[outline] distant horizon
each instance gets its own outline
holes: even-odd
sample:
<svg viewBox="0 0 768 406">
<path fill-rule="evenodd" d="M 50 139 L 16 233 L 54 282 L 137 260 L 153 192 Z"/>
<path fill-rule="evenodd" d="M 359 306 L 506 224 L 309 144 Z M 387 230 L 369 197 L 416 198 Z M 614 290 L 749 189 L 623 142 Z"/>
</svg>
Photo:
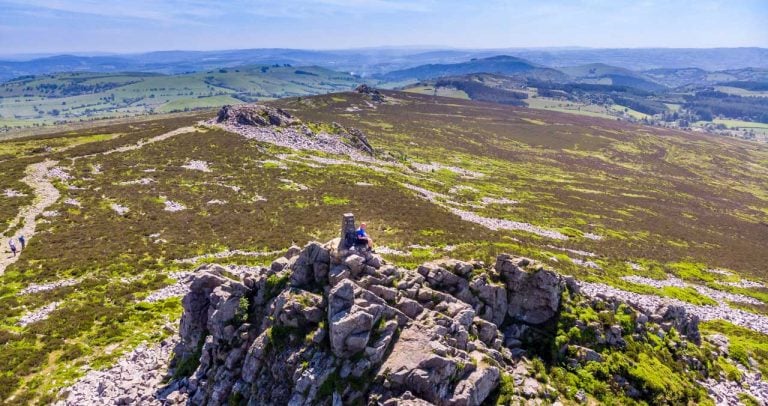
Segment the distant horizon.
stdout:
<svg viewBox="0 0 768 406">
<path fill-rule="evenodd" d="M 127 56 L 159 53 L 182 52 L 218 52 L 264 50 L 281 50 L 323 52 L 363 51 L 385 50 L 404 51 L 410 50 L 419 51 L 454 51 L 487 52 L 496 51 L 500 52 L 511 51 L 550 51 L 607 50 L 699 50 L 734 49 L 768 49 L 768 46 L 696 47 L 667 47 L 659 46 L 637 47 L 606 47 L 572 46 L 520 47 L 498 47 L 478 48 L 442 46 L 412 45 L 401 46 L 395 45 L 374 46 L 345 48 L 316 48 L 282 47 L 227 48 L 205 49 L 158 49 L 139 52 L 80 51 L 70 51 L 48 52 L 0 54 L 0 59 L 7 58 L 13 58 L 19 60 L 30 60 L 61 56 L 91 57 L 108 56 Z"/>
<path fill-rule="evenodd" d="M 283 0 L 278 3 L 261 0 L 232 0 L 223 3 L 206 0 L 110 0 L 0 0 L 0 55 L 109 53 L 132 54 L 174 50 L 207 51 L 226 49 L 255 49 L 272 48 L 327 51 L 389 47 L 480 49 L 560 48 L 577 47 L 600 49 L 635 49 L 658 48 L 681 49 L 768 47 L 768 2 L 761 0 L 551 0 L 544 2 L 533 0 L 489 0 L 479 3 L 454 0 Z"/>
</svg>

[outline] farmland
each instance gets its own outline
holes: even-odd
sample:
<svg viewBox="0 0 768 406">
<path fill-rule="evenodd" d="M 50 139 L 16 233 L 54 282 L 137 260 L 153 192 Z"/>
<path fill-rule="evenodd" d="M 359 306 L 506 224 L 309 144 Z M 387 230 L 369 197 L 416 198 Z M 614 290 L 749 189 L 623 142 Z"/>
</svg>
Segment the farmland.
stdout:
<svg viewBox="0 0 768 406">
<path fill-rule="evenodd" d="M 315 67 L 298 67 L 282 66 L 255 66 L 230 69 L 220 69 L 186 74 L 166 75 L 146 73 L 67 73 L 28 77 L 23 77 L 0 84 L 0 130 L 9 130 L 33 126 L 49 126 L 55 123 L 86 121 L 109 118 L 116 118 L 147 114 L 186 111 L 202 108 L 284 97 L 309 95 L 350 89 L 357 85 L 358 79 L 350 75 Z"/>
</svg>

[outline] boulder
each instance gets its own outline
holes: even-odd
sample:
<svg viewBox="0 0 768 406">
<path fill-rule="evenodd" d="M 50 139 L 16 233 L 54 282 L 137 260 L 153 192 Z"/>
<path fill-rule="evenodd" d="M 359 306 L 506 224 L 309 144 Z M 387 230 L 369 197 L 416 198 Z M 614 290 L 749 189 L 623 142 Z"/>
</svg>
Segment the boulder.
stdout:
<svg viewBox="0 0 768 406">
<path fill-rule="evenodd" d="M 355 277 L 359 275 L 363 269 L 365 263 L 365 259 L 364 257 L 354 254 L 347 257 L 344 261 L 344 263 L 350 271 L 352 276 Z"/>
<path fill-rule="evenodd" d="M 340 281 L 329 293 L 328 319 L 330 330 L 330 337 L 331 349 L 338 358 L 348 358 L 364 349 L 370 337 L 371 330 L 378 318 L 367 312 L 365 307 L 355 305 L 355 297 L 360 289 L 356 284 L 348 279 Z"/>
<path fill-rule="evenodd" d="M 584 347 L 575 345 L 568 346 L 569 353 L 573 354 L 580 363 L 584 364 L 588 362 L 603 362 L 603 358 L 600 354 L 593 350 L 589 348 Z"/>
<path fill-rule="evenodd" d="M 508 294 L 508 314 L 513 318 L 529 324 L 542 324 L 553 319 L 559 309 L 561 296 L 565 286 L 563 278 L 555 272 L 535 266 L 530 259 L 512 257 L 508 255 L 500 255 L 497 259 L 495 266 L 496 271 L 500 273 L 507 286 Z"/>
<path fill-rule="evenodd" d="M 683 306 L 669 305 L 664 305 L 656 310 L 656 314 L 660 315 L 662 319 L 662 323 L 667 322 L 681 334 L 691 341 L 698 345 L 701 344 L 701 337 L 698 325 L 699 325 L 699 317 L 695 315 L 689 314 Z"/>
<path fill-rule="evenodd" d="M 295 287 L 304 287 L 312 283 L 322 283 L 327 273 L 331 260 L 329 249 L 325 246 L 317 242 L 311 242 L 305 247 L 290 266 L 291 270 L 291 285 Z"/>
</svg>

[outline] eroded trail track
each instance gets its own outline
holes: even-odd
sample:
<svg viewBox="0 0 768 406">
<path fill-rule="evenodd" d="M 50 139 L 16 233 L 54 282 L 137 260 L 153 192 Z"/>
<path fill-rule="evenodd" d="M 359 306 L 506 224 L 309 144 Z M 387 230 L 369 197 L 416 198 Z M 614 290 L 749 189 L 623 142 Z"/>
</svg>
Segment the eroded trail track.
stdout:
<svg viewBox="0 0 768 406">
<path fill-rule="evenodd" d="M 29 242 L 33 238 L 37 225 L 36 218 L 40 215 L 50 206 L 57 201 L 60 196 L 59 192 L 51 181 L 51 176 L 50 171 L 58 162 L 50 160 L 45 161 L 29 165 L 26 171 L 26 176 L 21 180 L 34 190 L 35 198 L 32 204 L 24 208 L 11 223 L 6 231 L 6 237 L 16 237 L 22 234 Z M 6 253 L 0 259 L 0 274 L 4 273 L 5 269 L 11 264 L 17 261 L 23 252 L 14 256 Z M 17 229 L 11 236 L 7 234 Z M 3 241 L 4 245 L 8 241 Z M 20 229 L 16 228 L 21 225 Z"/>
<path fill-rule="evenodd" d="M 37 226 L 37 218 L 59 199 L 60 193 L 53 184 L 51 171 L 59 162 L 47 159 L 44 161 L 29 165 L 26 170 L 26 174 L 22 181 L 33 189 L 35 197 L 32 204 L 23 208 L 17 215 L 4 232 L 4 239 L 2 243 L 5 247 L 3 254 L 0 258 L 0 276 L 4 273 L 6 268 L 17 261 L 23 255 L 23 251 L 14 256 L 8 250 L 7 239 L 23 235 L 29 243 L 33 239 Z M 165 140 L 177 135 L 196 131 L 195 127 L 187 126 L 144 140 L 134 144 L 113 149 L 98 154 L 84 155 L 73 157 L 73 160 L 130 151 L 140 149 L 146 145 Z"/>
</svg>

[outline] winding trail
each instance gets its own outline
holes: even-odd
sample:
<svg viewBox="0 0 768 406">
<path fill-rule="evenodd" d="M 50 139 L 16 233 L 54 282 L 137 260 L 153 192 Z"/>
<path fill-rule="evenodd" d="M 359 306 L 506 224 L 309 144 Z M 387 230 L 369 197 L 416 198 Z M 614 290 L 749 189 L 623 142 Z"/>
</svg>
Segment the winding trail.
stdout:
<svg viewBox="0 0 768 406">
<path fill-rule="evenodd" d="M 186 127 L 182 127 L 168 132 L 145 140 L 141 140 L 135 144 L 119 147 L 99 153 L 84 155 L 73 157 L 73 161 L 77 159 L 108 155 L 115 153 L 127 152 L 130 151 L 137 150 L 147 145 L 165 140 L 177 135 L 200 131 L 196 126 L 188 126 Z"/>
<path fill-rule="evenodd" d="M 21 209 L 21 210 L 3 233 L 2 250 L 0 257 L 0 276 L 4 273 L 6 268 L 17 261 L 23 253 L 23 251 L 14 256 L 8 251 L 7 239 L 14 238 L 23 235 L 29 245 L 35 234 L 37 225 L 36 218 L 60 198 L 60 193 L 53 184 L 50 172 L 59 162 L 47 159 L 41 162 L 32 164 L 27 167 L 25 177 L 21 180 L 32 188 L 35 196 L 32 204 Z M 179 128 L 134 144 L 120 147 L 99 153 L 72 157 L 73 161 L 82 158 L 86 158 L 136 150 L 150 144 L 168 139 L 176 135 L 199 131 L 195 126 L 188 126 Z M 22 228 L 16 230 L 20 223 Z"/>
<path fill-rule="evenodd" d="M 33 203 L 28 206 L 23 208 L 5 231 L 3 244 L 7 246 L 7 242 L 5 238 L 15 238 L 20 235 L 25 236 L 28 245 L 35 233 L 37 225 L 36 218 L 40 215 L 50 206 L 59 199 L 60 193 L 52 183 L 49 172 L 57 163 L 57 161 L 47 160 L 41 162 L 29 165 L 26 170 L 26 176 L 21 180 L 33 189 L 35 196 Z M 13 256 L 5 252 L 0 257 L 0 275 L 2 275 L 7 267 L 17 261 L 23 252 Z M 16 229 L 20 223 L 22 228 L 15 232 L 13 236 L 5 234 Z"/>
</svg>

